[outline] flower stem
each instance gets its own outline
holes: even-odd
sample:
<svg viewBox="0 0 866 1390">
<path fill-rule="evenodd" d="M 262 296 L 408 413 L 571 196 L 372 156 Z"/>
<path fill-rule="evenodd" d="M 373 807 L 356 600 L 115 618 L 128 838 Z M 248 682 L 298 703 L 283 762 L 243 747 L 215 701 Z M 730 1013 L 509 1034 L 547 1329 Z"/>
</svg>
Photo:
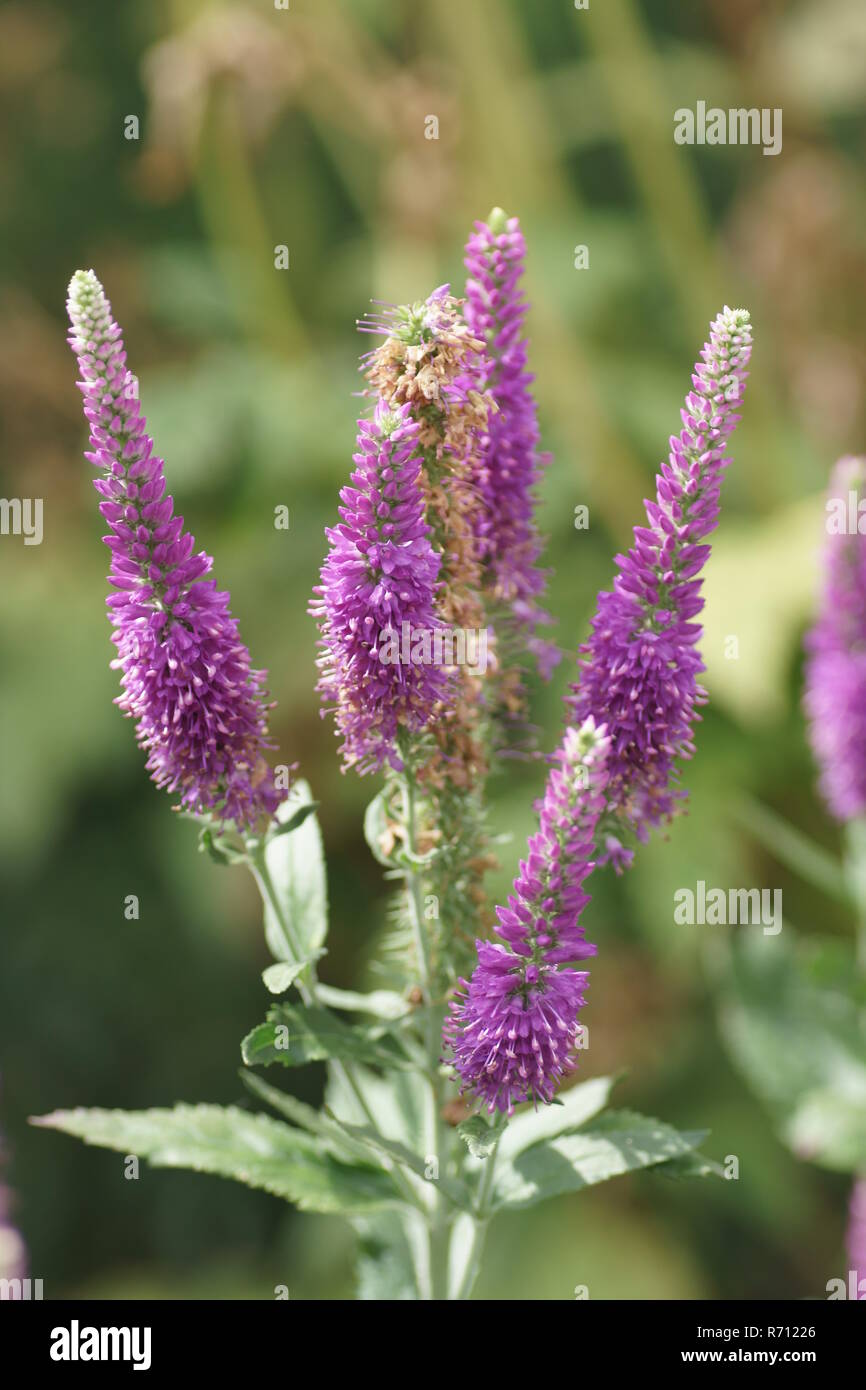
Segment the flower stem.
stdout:
<svg viewBox="0 0 866 1390">
<path fill-rule="evenodd" d="M 303 959 L 303 954 L 276 893 L 266 862 L 263 840 L 247 844 L 248 863 L 265 905 L 275 915 L 290 952 L 296 961 Z M 352 1065 L 333 1058 L 329 1062 L 334 1072 L 351 1090 L 368 1124 L 378 1133 L 379 1125 L 367 1101 Z M 419 1200 L 413 1184 L 397 1163 L 383 1157 L 381 1161 L 406 1201 L 415 1209 L 419 1208 Z M 309 982 L 298 976 L 294 982 L 303 1003 L 309 1005 L 318 1001 L 317 981 L 314 961 L 308 965 Z"/>
<path fill-rule="evenodd" d="M 492 1214 L 487 1207 L 492 1188 L 499 1140 L 485 1161 L 478 1187 L 475 1211 L 472 1216 L 473 1224 L 472 1238 L 466 1255 L 462 1273 L 457 1284 L 454 1296 L 455 1300 L 465 1300 L 469 1298 L 479 1273 L 487 1232 Z"/>
<path fill-rule="evenodd" d="M 845 872 L 856 909 L 857 934 L 856 947 L 857 961 L 860 971 L 866 973 L 866 819 L 862 818 L 849 822 L 846 831 Z"/>
<path fill-rule="evenodd" d="M 418 966 L 418 982 L 424 1005 L 429 1009 L 432 1003 L 432 985 L 429 947 L 423 924 L 423 886 L 420 873 L 414 868 L 408 867 L 405 871 L 405 879 L 409 908 L 409 913 Z M 412 774 L 407 770 L 403 777 L 404 813 L 406 836 L 406 848 L 411 856 L 417 856 L 417 818 L 415 786 Z"/>
<path fill-rule="evenodd" d="M 266 909 L 270 908 L 278 923 L 290 955 L 297 961 L 303 960 L 303 954 L 289 922 L 279 902 L 266 861 L 264 839 L 247 842 L 248 863 Z M 308 987 L 300 977 L 296 982 L 296 986 L 305 1004 L 311 1003 L 314 989 Z M 311 962 L 309 967 L 311 986 L 315 985 L 315 965 Z"/>
<path fill-rule="evenodd" d="M 410 862 L 404 873 L 410 919 L 417 957 L 418 983 L 426 1013 L 426 1042 L 429 1071 L 429 1110 L 428 1133 L 431 1150 L 427 1157 L 435 1160 L 437 1178 L 447 1161 L 447 1139 L 441 1115 L 443 1101 L 440 1068 L 441 1011 L 435 1006 L 435 992 L 429 945 L 423 922 L 423 885 L 421 873 Z M 450 1228 L 443 1198 L 434 1185 L 434 1194 L 428 1217 L 428 1278 L 429 1298 L 433 1300 L 448 1299 L 448 1259 Z M 405 846 L 411 861 L 417 856 L 417 814 L 415 781 L 408 764 L 403 775 L 404 813 L 406 838 Z"/>
</svg>

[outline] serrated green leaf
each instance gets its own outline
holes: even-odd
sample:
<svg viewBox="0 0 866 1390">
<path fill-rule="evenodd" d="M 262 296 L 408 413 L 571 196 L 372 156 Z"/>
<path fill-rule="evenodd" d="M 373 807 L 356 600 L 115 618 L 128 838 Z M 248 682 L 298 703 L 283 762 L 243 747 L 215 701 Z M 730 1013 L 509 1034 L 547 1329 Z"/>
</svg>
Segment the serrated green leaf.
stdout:
<svg viewBox="0 0 866 1390">
<path fill-rule="evenodd" d="M 231 1107 L 179 1105 L 173 1108 L 133 1112 L 78 1108 L 34 1118 L 31 1123 L 79 1137 L 87 1143 L 146 1158 L 152 1166 L 188 1169 L 227 1177 L 291 1201 L 301 1209 L 319 1212 L 353 1212 L 380 1208 L 396 1200 L 397 1192 L 384 1171 L 339 1162 L 324 1152 L 315 1137 L 270 1118 Z"/>
<path fill-rule="evenodd" d="M 310 1062 L 334 1059 L 392 1068 L 410 1067 L 412 1062 L 395 1046 L 390 1046 L 387 1037 L 371 1036 L 370 1031 L 348 1025 L 328 1010 L 317 1005 L 305 1006 L 283 1003 L 273 1007 L 268 1013 L 267 1021 L 251 1031 L 243 1041 L 241 1047 L 243 1060 L 248 1065 L 268 1065 L 275 1062 L 292 1067 L 305 1065 Z"/>
<path fill-rule="evenodd" d="M 531 1145 L 576 1129 L 605 1108 L 616 1081 L 616 1077 L 597 1077 L 559 1092 L 556 1105 L 524 1110 L 511 1119 L 500 1142 L 499 1161 L 510 1161 Z"/>
<path fill-rule="evenodd" d="M 713 1176 L 726 1179 L 725 1167 L 695 1149 L 689 1153 L 664 1163 L 654 1170 L 661 1179 L 680 1180 Z M 702 1141 L 703 1136 L 684 1133 L 682 1137 L 688 1141 L 693 1139 L 696 1146 Z"/>
<path fill-rule="evenodd" d="M 510 1158 L 498 1157 L 491 1206 L 496 1207 L 525 1207 L 559 1194 L 578 1190 L 629 1172 L 650 1167 L 687 1156 L 706 1134 L 686 1136 L 661 1121 L 628 1111 L 607 1111 L 575 1132 L 562 1134 L 532 1145 Z"/>
<path fill-rule="evenodd" d="M 281 804 L 276 816 L 282 825 L 289 825 L 299 808 L 305 811 L 305 818 L 291 833 L 274 835 L 267 841 L 264 851 L 265 862 L 280 908 L 288 923 L 291 940 L 287 940 L 281 923 L 269 903 L 265 902 L 265 933 L 269 948 L 277 960 L 290 962 L 297 959 L 291 941 L 304 958 L 312 957 L 325 941 L 328 924 L 327 891 L 323 845 L 317 817 L 306 810 L 313 799 L 307 782 L 299 781 L 293 787 L 289 798 Z"/>
<path fill-rule="evenodd" d="M 457 1125 L 457 1133 L 466 1145 L 472 1156 L 478 1159 L 487 1159 L 496 1147 L 506 1127 L 506 1121 L 501 1119 L 492 1124 L 480 1115 L 475 1115 Z"/>
<path fill-rule="evenodd" d="M 353 1067 L 353 1078 L 360 1089 L 378 1130 L 416 1150 L 425 1151 L 425 1120 L 428 1110 L 428 1082 L 419 1073 L 408 1071 L 391 1072 L 386 1078 L 360 1064 Z M 343 1121 L 361 1125 L 370 1121 L 355 1092 L 348 1083 L 344 1074 L 332 1068 L 329 1072 L 326 1094 L 327 1107 Z"/>
<path fill-rule="evenodd" d="M 292 1123 L 318 1136 L 324 1146 L 338 1158 L 356 1162 L 360 1159 L 363 1165 L 369 1164 L 369 1150 L 349 1137 L 339 1124 L 322 1111 L 317 1110 L 293 1096 L 270 1085 L 250 1070 L 244 1069 L 239 1073 L 247 1089 Z"/>
<path fill-rule="evenodd" d="M 837 969 L 830 970 L 830 957 L 816 943 L 800 942 L 796 948 L 780 936 L 769 939 L 741 934 L 727 953 L 727 972 L 721 1018 L 722 1034 L 738 1066 L 774 1114 L 782 1138 L 798 1156 L 837 1171 L 860 1171 L 866 1154 L 866 1014 L 851 952 L 847 978 Z"/>
<path fill-rule="evenodd" d="M 324 1135 L 328 1128 L 326 1117 L 318 1110 L 295 1097 L 267 1083 L 257 1074 L 244 1068 L 239 1070 L 239 1075 L 244 1085 L 255 1095 L 292 1123 L 315 1134 Z"/>
</svg>

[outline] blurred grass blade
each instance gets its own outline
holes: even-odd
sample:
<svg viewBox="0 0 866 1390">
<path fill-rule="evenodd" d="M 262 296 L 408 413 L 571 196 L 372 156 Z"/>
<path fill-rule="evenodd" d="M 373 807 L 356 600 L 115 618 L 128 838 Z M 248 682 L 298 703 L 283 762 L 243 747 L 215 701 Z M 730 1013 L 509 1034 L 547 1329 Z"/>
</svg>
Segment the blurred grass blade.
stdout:
<svg viewBox="0 0 866 1390">
<path fill-rule="evenodd" d="M 780 863 L 816 888 L 849 907 L 853 905 L 847 881 L 841 864 L 830 854 L 774 812 L 757 802 L 749 800 L 742 803 L 735 818 Z"/>
</svg>

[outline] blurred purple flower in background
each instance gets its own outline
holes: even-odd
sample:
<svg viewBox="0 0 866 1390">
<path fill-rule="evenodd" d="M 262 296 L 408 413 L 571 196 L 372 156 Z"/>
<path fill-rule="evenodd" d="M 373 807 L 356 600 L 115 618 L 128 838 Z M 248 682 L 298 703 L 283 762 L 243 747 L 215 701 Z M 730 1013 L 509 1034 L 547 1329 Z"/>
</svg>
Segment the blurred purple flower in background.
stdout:
<svg viewBox="0 0 866 1390">
<path fill-rule="evenodd" d="M 805 695 L 804 700 L 812 748 L 820 770 L 820 789 L 832 814 L 841 822 L 854 819 L 866 813 L 866 539 L 848 525 L 850 492 L 862 498 L 866 479 L 866 459 L 850 456 L 841 458 L 834 469 L 828 496 L 828 536 L 824 564 L 824 588 L 817 621 L 806 639 Z"/>
<path fill-rule="evenodd" d="M 93 483 L 102 498 L 99 510 L 111 529 L 105 540 L 111 551 L 109 579 L 116 592 L 106 600 L 112 617 L 123 693 L 115 703 L 137 722 L 137 740 L 148 755 L 147 765 L 155 784 L 179 795 L 181 807 L 196 814 L 212 812 L 245 828 L 272 814 L 287 793 L 277 788 L 262 751 L 268 747 L 264 671 L 254 670 L 229 609 L 229 595 L 204 578 L 214 563 L 204 551 L 194 553 L 195 542 L 165 491 L 162 460 L 155 456 L 138 404 L 136 380 L 127 369 L 123 340 L 100 282 L 92 271 L 78 271 L 71 280 L 67 305 L 72 328 L 69 340 L 79 362 L 85 414 L 90 426 L 90 451 L 85 455 L 102 473 Z"/>
<path fill-rule="evenodd" d="M 866 457 L 843 456 L 834 467 L 828 492 L 826 523 L 828 538 L 824 553 L 823 590 L 816 622 L 804 640 L 806 653 L 804 703 L 811 745 L 819 770 L 819 787 L 830 813 L 842 824 L 866 815 L 866 539 L 859 531 L 859 505 L 866 481 Z M 852 1187 L 848 1241 L 849 1268 L 855 1271 L 857 1284 L 866 1277 L 866 1178 L 860 1177 Z"/>
</svg>

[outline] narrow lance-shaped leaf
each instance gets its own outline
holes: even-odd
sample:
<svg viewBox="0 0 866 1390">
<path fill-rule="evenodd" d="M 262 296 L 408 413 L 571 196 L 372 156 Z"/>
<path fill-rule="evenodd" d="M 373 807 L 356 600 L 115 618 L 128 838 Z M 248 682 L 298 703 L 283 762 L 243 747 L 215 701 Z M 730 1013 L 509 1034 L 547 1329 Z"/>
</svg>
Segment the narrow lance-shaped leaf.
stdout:
<svg viewBox="0 0 866 1390">
<path fill-rule="evenodd" d="M 355 1212 L 379 1208 L 396 1200 L 398 1194 L 386 1173 L 377 1169 L 339 1162 L 323 1152 L 317 1138 L 265 1116 L 230 1107 L 177 1105 L 174 1109 L 155 1109 L 135 1112 L 89 1109 L 56 1112 L 33 1119 L 32 1123 L 79 1137 L 87 1143 L 146 1158 L 155 1167 L 185 1168 L 226 1177 L 291 1201 L 301 1209 L 320 1212 Z"/>
<path fill-rule="evenodd" d="M 616 1079 L 612 1077 L 597 1077 L 571 1087 L 557 1095 L 557 1105 L 528 1109 L 512 1118 L 502 1137 L 499 1149 L 499 1160 L 509 1161 L 532 1145 L 578 1128 L 605 1108 Z"/>
<path fill-rule="evenodd" d="M 265 847 L 265 864 L 286 929 L 271 904 L 265 899 L 264 920 L 267 945 L 277 960 L 290 962 L 314 956 L 326 939 L 328 923 L 327 888 L 322 839 L 317 817 L 305 809 L 313 800 L 307 782 L 298 781 L 293 787 L 291 795 L 278 810 L 278 819 L 285 828 L 303 810 L 305 818 L 288 833 L 278 833 L 270 837 Z"/>
<path fill-rule="evenodd" d="M 244 1085 L 255 1095 L 293 1125 L 297 1125 L 319 1137 L 325 1149 L 333 1153 L 335 1157 L 352 1162 L 360 1161 L 365 1167 L 370 1161 L 370 1152 L 368 1148 L 350 1137 L 341 1126 L 324 1111 L 315 1109 L 291 1095 L 270 1085 L 254 1072 L 245 1068 L 238 1073 Z"/>
<path fill-rule="evenodd" d="M 510 1158 L 497 1162 L 492 1207 L 525 1207 L 559 1194 L 578 1190 L 629 1172 L 652 1167 L 689 1156 L 705 1136 L 705 1132 L 684 1134 L 655 1119 L 628 1111 L 611 1111 L 597 1117 L 583 1128 L 533 1145 Z"/>
<path fill-rule="evenodd" d="M 354 1013 L 370 1014 L 386 1021 L 392 1021 L 404 1017 L 413 1011 L 413 1005 L 403 996 L 395 991 L 387 990 L 377 990 L 366 993 L 340 989 L 335 987 L 319 984 L 317 988 L 317 999 L 328 1007 Z"/>
<path fill-rule="evenodd" d="M 396 1161 L 425 1182 L 433 1182 L 449 1202 L 463 1210 L 469 1210 L 471 1206 L 470 1194 L 463 1184 L 435 1171 L 431 1171 L 429 1161 L 399 1142 L 386 1138 L 370 1127 L 346 1124 L 329 1112 L 330 1117 L 352 1138 L 368 1146 L 373 1150 Z"/>
<path fill-rule="evenodd" d="M 363 1094 L 366 1108 L 360 1104 L 357 1094 L 349 1084 L 343 1071 L 333 1068 L 329 1070 L 325 1099 L 327 1107 L 344 1122 L 360 1125 L 368 1124 L 370 1114 L 379 1132 L 399 1141 L 418 1152 L 426 1152 L 426 1126 L 429 1109 L 429 1086 L 426 1078 L 418 1072 L 406 1070 L 381 1074 L 361 1064 L 352 1067 L 353 1077 Z"/>
</svg>

